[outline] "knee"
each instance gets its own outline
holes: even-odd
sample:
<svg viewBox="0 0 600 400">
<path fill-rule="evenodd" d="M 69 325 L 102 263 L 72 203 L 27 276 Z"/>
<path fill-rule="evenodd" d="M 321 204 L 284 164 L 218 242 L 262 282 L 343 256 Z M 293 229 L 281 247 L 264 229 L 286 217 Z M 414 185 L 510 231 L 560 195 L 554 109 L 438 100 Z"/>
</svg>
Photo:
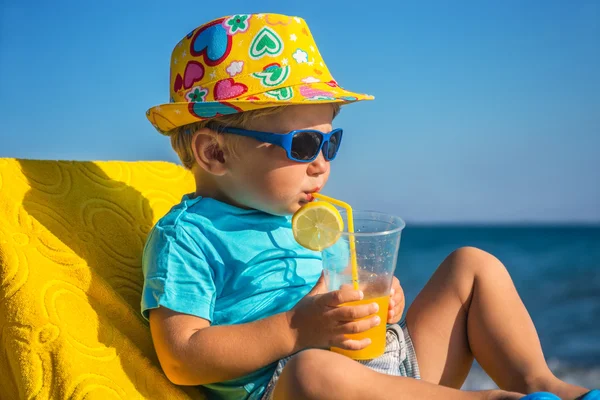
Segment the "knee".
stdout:
<svg viewBox="0 0 600 400">
<path fill-rule="evenodd" d="M 485 275 L 502 274 L 507 273 L 505 267 L 500 260 L 491 254 L 485 251 L 475 247 L 470 247 L 462 247 L 456 250 L 449 255 L 444 262 L 447 268 L 451 269 L 453 274 L 458 274 L 463 277 L 466 274 L 475 278 Z"/>
<path fill-rule="evenodd" d="M 276 397 L 277 399 L 277 392 L 288 394 L 283 398 L 312 399 L 323 398 L 323 393 L 338 384 L 336 376 L 338 369 L 331 365 L 331 353 L 327 351 L 315 349 L 303 351 L 295 355 L 286 365 L 280 377 L 275 390 Z"/>
</svg>

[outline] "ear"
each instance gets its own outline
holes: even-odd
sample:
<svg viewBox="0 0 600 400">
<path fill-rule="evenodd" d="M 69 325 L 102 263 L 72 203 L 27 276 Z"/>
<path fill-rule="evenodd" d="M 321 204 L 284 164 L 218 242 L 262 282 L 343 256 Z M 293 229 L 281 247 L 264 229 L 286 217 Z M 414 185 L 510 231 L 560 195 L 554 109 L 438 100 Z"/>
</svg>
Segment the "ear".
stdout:
<svg viewBox="0 0 600 400">
<path fill-rule="evenodd" d="M 223 138 L 206 128 L 203 128 L 194 133 L 192 140 L 192 148 L 196 162 L 205 170 L 210 173 L 217 176 L 225 175 L 227 171 L 226 167 L 225 154 L 223 143 Z"/>
</svg>

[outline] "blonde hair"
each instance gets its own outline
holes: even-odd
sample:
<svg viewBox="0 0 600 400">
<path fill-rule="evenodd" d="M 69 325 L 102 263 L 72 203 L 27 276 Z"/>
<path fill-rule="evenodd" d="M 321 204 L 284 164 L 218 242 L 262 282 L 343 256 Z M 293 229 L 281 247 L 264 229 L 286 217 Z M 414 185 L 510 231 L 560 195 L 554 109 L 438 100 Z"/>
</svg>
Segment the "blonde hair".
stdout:
<svg viewBox="0 0 600 400">
<path fill-rule="evenodd" d="M 167 133 L 170 137 L 172 147 L 178 155 L 184 167 L 191 170 L 195 164 L 195 159 L 192 147 L 192 140 L 194 133 L 201 129 L 208 127 L 215 143 L 217 141 L 216 136 L 222 134 L 214 130 L 217 127 L 233 127 L 247 129 L 251 121 L 257 118 L 268 116 L 272 116 L 282 112 L 286 106 L 277 106 L 221 116 L 213 119 L 205 120 L 182 126 L 174 129 Z M 229 153 L 235 155 L 235 147 L 238 136 L 234 135 L 226 135 L 225 145 Z M 334 119 L 339 114 L 340 106 L 338 103 L 332 103 Z"/>
</svg>

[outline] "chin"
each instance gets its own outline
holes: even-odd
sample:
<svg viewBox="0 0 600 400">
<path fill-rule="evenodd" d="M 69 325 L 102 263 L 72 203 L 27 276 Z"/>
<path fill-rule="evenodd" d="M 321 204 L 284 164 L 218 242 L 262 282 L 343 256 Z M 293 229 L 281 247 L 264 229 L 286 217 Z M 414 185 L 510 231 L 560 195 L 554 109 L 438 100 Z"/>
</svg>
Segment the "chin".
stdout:
<svg viewBox="0 0 600 400">
<path fill-rule="evenodd" d="M 291 215 L 295 213 L 301 206 L 300 204 L 293 204 L 288 206 L 284 205 L 280 207 L 275 208 L 271 207 L 267 209 L 263 209 L 262 211 L 272 215 L 283 216 Z"/>
<path fill-rule="evenodd" d="M 271 204 L 271 206 L 263 208 L 263 211 L 273 215 L 283 216 L 292 215 L 297 211 L 303 206 L 310 202 L 306 200 L 295 200 L 297 201 L 292 201 L 288 203 Z"/>
<path fill-rule="evenodd" d="M 305 204 L 307 203 L 303 202 L 295 202 L 297 203 L 293 203 L 288 206 L 283 210 L 280 211 L 282 212 L 278 214 L 282 215 L 291 215 L 295 213 L 298 210 Z"/>
</svg>

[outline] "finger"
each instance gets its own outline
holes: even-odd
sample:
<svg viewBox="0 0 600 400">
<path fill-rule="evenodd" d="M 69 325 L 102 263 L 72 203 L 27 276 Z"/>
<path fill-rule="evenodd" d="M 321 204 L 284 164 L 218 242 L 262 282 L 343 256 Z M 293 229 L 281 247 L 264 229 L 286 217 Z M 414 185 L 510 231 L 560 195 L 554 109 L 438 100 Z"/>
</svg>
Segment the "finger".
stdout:
<svg viewBox="0 0 600 400">
<path fill-rule="evenodd" d="M 391 310 L 389 314 L 388 315 L 388 321 L 386 321 L 390 324 L 394 324 L 397 323 L 401 320 L 402 314 L 402 310 L 400 311 L 395 310 Z"/>
<path fill-rule="evenodd" d="M 362 300 L 364 296 L 363 291 L 349 290 L 338 290 L 323 294 L 318 301 L 323 305 L 334 307 L 336 307 L 344 303 L 354 301 Z"/>
<path fill-rule="evenodd" d="M 397 299 L 402 298 L 404 295 L 403 290 L 400 288 L 396 289 L 398 290 L 394 290 L 394 292 L 392 296 L 392 298 Z"/>
<path fill-rule="evenodd" d="M 338 308 L 332 312 L 332 316 L 337 320 L 343 322 L 348 322 L 367 317 L 376 313 L 379 309 L 379 305 L 376 303 L 367 304 L 355 306 L 343 306 Z"/>
<path fill-rule="evenodd" d="M 402 302 L 395 302 L 394 305 L 393 309 L 395 313 L 398 313 L 403 307 L 403 306 Z"/>
<path fill-rule="evenodd" d="M 403 304 L 403 298 L 401 297 L 396 297 L 390 300 L 390 306 L 391 308 L 395 308 Z"/>
<path fill-rule="evenodd" d="M 372 341 L 370 338 L 356 339 L 350 339 L 344 335 L 340 335 L 335 338 L 332 342 L 331 346 L 337 347 L 346 350 L 361 350 L 363 349 L 372 343 Z"/>
<path fill-rule="evenodd" d="M 393 302 L 394 306 L 395 307 L 402 304 L 404 301 L 404 297 L 402 295 L 398 295 L 394 297 L 390 302 Z"/>
<path fill-rule="evenodd" d="M 390 302 L 390 308 L 388 308 L 394 312 L 394 313 L 398 313 L 402 308 L 402 303 Z"/>
<path fill-rule="evenodd" d="M 389 323 L 394 323 L 398 322 L 401 318 L 402 314 L 404 310 L 403 307 L 403 303 L 398 303 L 391 311 L 392 316 L 388 318 Z"/>
<path fill-rule="evenodd" d="M 399 303 L 398 305 L 394 299 L 390 299 L 388 312 L 387 319 L 389 323 L 394 323 L 394 316 L 398 314 L 400 312 L 398 309 L 400 305 Z"/>
<path fill-rule="evenodd" d="M 390 300 L 390 307 L 393 308 L 397 307 L 403 303 L 404 299 L 405 298 L 401 295 L 403 294 L 397 294 L 392 298 Z"/>
<path fill-rule="evenodd" d="M 335 346 L 342 349 L 347 350 L 361 350 L 371 344 L 371 339 L 367 338 L 365 338 L 360 340 L 348 339 L 344 337 L 342 337 L 341 341 Z"/>
<path fill-rule="evenodd" d="M 390 323 L 397 323 L 401 320 L 403 316 L 402 312 L 397 312 L 399 313 L 394 313 L 394 315 L 391 320 L 392 322 Z"/>
<path fill-rule="evenodd" d="M 379 325 L 381 322 L 379 316 L 373 316 L 373 317 L 357 321 L 347 323 L 340 325 L 337 329 L 338 333 L 351 334 L 355 334 L 359 333 L 364 332 L 374 327 Z"/>
<path fill-rule="evenodd" d="M 394 307 L 395 309 L 402 308 L 403 308 L 405 299 L 404 298 L 402 294 L 398 295 L 393 299 Z"/>
</svg>

